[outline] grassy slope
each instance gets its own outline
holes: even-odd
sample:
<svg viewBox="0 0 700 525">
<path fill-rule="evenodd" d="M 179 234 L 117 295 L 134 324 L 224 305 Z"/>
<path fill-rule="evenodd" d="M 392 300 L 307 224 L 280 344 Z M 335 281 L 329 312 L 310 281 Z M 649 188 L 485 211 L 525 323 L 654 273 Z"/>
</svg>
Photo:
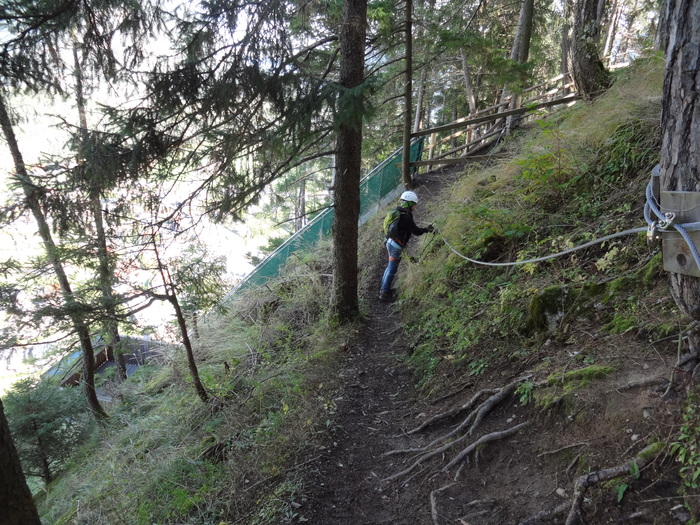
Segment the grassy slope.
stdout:
<svg viewBox="0 0 700 525">
<path fill-rule="evenodd" d="M 404 284 L 413 315 L 406 320 L 422 341 L 411 358 L 425 386 L 439 389 L 439 375 L 481 374 L 505 360 L 532 359 L 533 350 L 547 340 L 565 342 L 581 321 L 576 311 L 600 303 L 588 317 L 606 326 L 605 334 L 613 334 L 644 327 L 650 337 L 667 334 L 669 319 L 650 320 L 637 314 L 643 300 L 663 280 L 658 261 L 646 247 L 643 234 L 619 238 L 551 261 L 513 267 L 508 269 L 476 266 L 454 252 L 495 262 L 523 260 L 556 253 L 591 240 L 645 224 L 643 217 L 644 189 L 653 166 L 658 162 L 660 143 L 660 97 L 663 63 L 653 60 L 621 74 L 615 86 L 592 106 L 580 105 L 538 122 L 534 133 L 528 131 L 503 148 L 507 158 L 487 168 L 475 168 L 450 190 L 451 198 L 431 210 L 443 235 L 454 250 L 442 246 L 439 238 L 426 250 L 434 253 L 420 265 L 412 265 Z M 542 326 L 545 309 L 548 316 L 562 316 L 554 330 Z M 653 310 L 673 309 L 673 303 L 668 301 Z M 498 352 L 478 352 L 490 345 L 499 348 Z M 629 289 L 629 294 L 617 293 L 619 288 Z"/>
<path fill-rule="evenodd" d="M 113 407 L 111 421 L 40 500 L 41 512 L 48 523 L 280 523 L 294 516 L 293 499 L 299 495 L 301 478 L 294 465 L 333 424 L 336 356 L 353 330 L 339 330 L 328 318 L 328 249 L 296 257 L 280 281 L 243 299 L 232 312 L 209 319 L 197 348 L 204 382 L 221 400 L 213 406 L 201 405 L 189 384 L 181 356 L 162 366 L 143 371 L 116 393 L 122 401 Z M 661 338 L 684 324 L 667 293 L 658 257 L 652 257 L 640 235 L 624 238 L 550 262 L 504 270 L 478 267 L 460 258 L 437 239 L 422 238 L 422 265 L 404 265 L 399 282 L 407 327 L 415 341 L 409 360 L 425 395 L 438 397 L 467 379 L 528 371 L 539 379 L 590 365 L 620 367 L 612 354 L 620 345 Z M 662 60 L 651 60 L 621 73 L 615 86 L 592 106 L 578 105 L 546 119 L 505 146 L 506 158 L 483 168 L 467 170 L 443 201 L 429 209 L 447 240 L 459 252 L 489 260 L 512 260 L 543 255 L 642 223 L 643 188 L 658 157 Z M 535 387 L 534 382 L 519 393 L 545 407 L 564 394 L 555 387 Z M 379 231 L 379 216 L 363 229 L 361 247 Z"/>
</svg>

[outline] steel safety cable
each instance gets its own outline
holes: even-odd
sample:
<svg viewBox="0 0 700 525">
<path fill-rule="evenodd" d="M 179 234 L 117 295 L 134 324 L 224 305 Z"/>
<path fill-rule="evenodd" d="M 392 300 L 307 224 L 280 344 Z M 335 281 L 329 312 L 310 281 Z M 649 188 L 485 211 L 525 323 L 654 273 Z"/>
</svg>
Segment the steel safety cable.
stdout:
<svg viewBox="0 0 700 525">
<path fill-rule="evenodd" d="M 481 261 L 467 257 L 456 250 L 447 240 L 441 231 L 436 226 L 434 231 L 437 231 L 447 246 L 457 255 L 470 262 L 481 265 L 501 267 L 506 266 L 512 266 L 540 262 L 569 254 L 609 240 L 620 237 L 632 234 L 646 231 L 647 227 L 641 227 L 627 230 L 596 239 L 587 243 L 553 254 L 541 257 L 518 261 L 501 263 Z"/>
<path fill-rule="evenodd" d="M 700 222 L 680 224 L 674 222 L 675 214 L 662 211 L 653 192 L 653 177 L 660 175 L 659 165 L 652 170 L 652 177 L 646 188 L 646 201 L 644 207 L 644 217 L 649 227 L 634 228 L 599 238 L 584 244 L 553 254 L 541 257 L 518 261 L 501 263 L 481 261 L 465 256 L 453 247 L 438 228 L 434 228 L 451 251 L 460 257 L 470 262 L 481 265 L 499 267 L 520 265 L 545 261 L 572 253 L 609 240 L 632 234 L 646 231 L 649 236 L 654 237 L 657 232 L 668 232 L 672 226 L 686 242 L 692 254 L 698 268 L 700 268 L 700 252 L 687 231 L 700 231 Z M 651 216 L 652 211 L 659 220 L 654 220 Z"/>
<path fill-rule="evenodd" d="M 676 214 L 671 212 L 664 212 L 661 208 L 654 194 L 653 187 L 654 177 L 660 177 L 660 164 L 652 168 L 651 178 L 646 188 L 646 201 L 644 209 L 644 216 L 648 225 L 647 232 L 648 238 L 652 240 L 658 240 L 658 233 L 670 232 L 672 228 L 676 230 L 684 240 L 690 250 L 696 264 L 696 267 L 700 269 L 700 252 L 688 232 L 700 230 L 700 222 L 696 222 L 681 224 L 675 222 L 676 218 Z M 659 219 L 654 221 L 651 216 L 651 210 Z"/>
</svg>

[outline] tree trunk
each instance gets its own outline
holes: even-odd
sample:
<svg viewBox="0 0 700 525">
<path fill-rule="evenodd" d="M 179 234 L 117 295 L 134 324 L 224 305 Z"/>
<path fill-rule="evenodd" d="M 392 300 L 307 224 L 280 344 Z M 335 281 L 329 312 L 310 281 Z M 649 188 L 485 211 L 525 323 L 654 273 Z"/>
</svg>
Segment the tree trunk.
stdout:
<svg viewBox="0 0 700 525">
<path fill-rule="evenodd" d="M 208 401 L 208 394 L 202 383 L 198 372 L 198 368 L 195 360 L 193 348 L 189 337 L 186 319 L 178 300 L 174 284 L 169 272 L 162 262 L 159 252 L 155 233 L 151 239 L 158 270 L 162 279 L 166 297 L 173 307 L 180 331 L 183 345 L 185 349 L 190 375 L 196 392 L 201 401 L 205 403 Z"/>
<path fill-rule="evenodd" d="M 425 65 L 421 71 L 417 93 L 416 109 L 413 124 L 412 130 L 414 133 L 419 131 L 423 125 L 425 112 L 426 85 L 427 77 L 427 68 Z"/>
<path fill-rule="evenodd" d="M 598 0 L 597 4 L 596 13 L 596 25 L 601 29 L 604 25 L 604 20 L 605 12 L 606 0 Z"/>
<path fill-rule="evenodd" d="M 36 438 L 36 442 L 32 444 L 35 454 L 39 456 L 39 460 L 41 468 L 41 476 L 46 486 L 47 486 L 53 481 L 53 474 L 51 470 L 48 458 L 46 454 L 46 448 L 41 437 L 39 425 L 36 420 L 37 419 L 31 418 L 31 425 Z"/>
<path fill-rule="evenodd" d="M 412 80 L 413 60 L 412 41 L 413 43 L 412 30 L 413 0 L 405 0 L 405 67 L 404 112 L 403 146 L 402 165 L 402 176 L 404 185 L 407 189 L 413 187 L 413 180 L 412 173 L 410 169 L 410 145 L 412 98 L 413 81 Z"/>
<path fill-rule="evenodd" d="M 661 51 L 665 53 L 669 43 L 669 0 L 661 0 L 661 3 L 659 13 L 659 19 L 655 36 L 654 46 L 654 50 Z"/>
<path fill-rule="evenodd" d="M 201 339 L 201 334 L 199 328 L 199 317 L 197 311 L 193 311 L 190 315 L 190 318 L 192 330 L 194 337 L 194 338 L 198 340 Z"/>
<path fill-rule="evenodd" d="M 107 318 L 105 325 L 106 344 L 108 357 L 116 362 L 117 380 L 120 382 L 126 379 L 126 367 L 120 342 L 115 298 L 113 289 L 114 273 L 107 246 L 106 232 L 104 227 L 103 214 L 100 199 L 100 189 L 96 181 L 91 189 L 90 202 L 98 246 L 99 280 L 101 286 L 103 307 Z M 74 74 L 76 81 L 76 96 L 83 146 L 84 150 L 87 146 L 87 118 L 83 85 L 83 75 L 76 44 L 73 48 Z M 79 158 L 77 162 L 86 162 L 85 158 Z"/>
<path fill-rule="evenodd" d="M 518 25 L 511 52 L 511 59 L 520 64 L 526 63 L 529 56 L 529 51 L 532 32 L 534 8 L 534 0 L 523 0 L 521 6 Z M 506 118 L 506 129 L 509 130 L 517 127 L 521 118 L 520 115 Z M 511 110 L 519 107 L 521 98 L 519 94 L 513 93 L 510 105 Z"/>
<path fill-rule="evenodd" d="M 612 50 L 617 32 L 617 28 L 619 20 L 621 7 L 619 4 L 618 0 L 614 0 L 611 12 L 610 20 L 607 29 L 605 43 L 603 49 L 603 55 L 608 65 L 612 65 Z"/>
<path fill-rule="evenodd" d="M 610 83 L 609 73 L 603 65 L 598 53 L 598 45 L 600 29 L 596 22 L 597 0 L 578 0 L 575 6 L 572 30 L 573 34 L 572 40 L 569 45 L 571 53 L 571 65 L 570 70 L 578 92 L 584 100 L 591 100 L 609 87 Z"/>
<path fill-rule="evenodd" d="M 573 17 L 573 0 L 564 0 L 564 23 L 562 28 L 561 45 L 561 53 L 560 72 L 561 74 L 570 76 L 570 47 L 569 45 L 572 38 L 571 24 Z M 564 83 L 567 84 L 569 83 L 568 77 L 564 77 Z M 570 92 L 568 88 L 564 91 L 563 95 L 567 95 Z"/>
<path fill-rule="evenodd" d="M 299 182 L 299 191 L 297 201 L 296 212 L 295 231 L 298 231 L 302 229 L 306 223 L 306 178 L 303 176 Z"/>
<path fill-rule="evenodd" d="M 188 364 L 189 371 L 197 394 L 202 402 L 206 403 L 208 400 L 208 395 L 203 385 L 199 376 L 192 345 L 188 334 L 186 321 L 175 292 L 171 289 L 168 294 L 170 302 L 175 310 L 176 316 L 180 330 L 183 344 L 185 348 Z"/>
<path fill-rule="evenodd" d="M 463 77 L 465 88 L 465 92 L 470 113 L 475 113 L 477 109 L 477 103 L 472 80 L 471 71 L 467 59 L 466 49 L 461 46 L 460 51 L 463 70 Z"/>
<path fill-rule="evenodd" d="M 11 437 L 3 406 L 0 399 L 0 513 L 3 525 L 42 525 L 34 502 L 26 481 L 17 452 Z"/>
<path fill-rule="evenodd" d="M 359 310 L 358 297 L 358 224 L 360 208 L 360 195 L 359 188 L 361 165 L 362 127 L 362 114 L 358 112 L 351 121 L 340 123 L 337 140 L 335 196 L 335 210 L 332 229 L 333 242 L 334 284 L 334 309 L 339 321 L 343 323 L 349 322 L 357 316 Z M 340 83 L 344 89 L 353 89 L 364 82 L 364 61 L 366 26 L 367 0 L 345 0 L 343 20 L 340 36 Z"/>
<path fill-rule="evenodd" d="M 108 418 L 97 397 L 94 382 L 94 350 L 90 336 L 89 329 L 80 312 L 81 307 L 75 298 L 71 287 L 42 209 L 38 193 L 38 189 L 32 182 L 27 172 L 5 104 L 4 97 L 0 96 L 0 125 L 12 156 L 16 173 L 16 177 L 24 192 L 27 206 L 33 214 L 47 257 L 51 264 L 60 287 L 66 312 L 78 337 L 82 351 L 83 369 L 82 381 L 89 408 L 98 419 Z"/>
<path fill-rule="evenodd" d="M 700 171 L 700 152 L 697 139 L 700 135 L 700 106 L 697 95 L 700 89 L 700 76 L 698 72 L 700 61 L 700 48 L 697 44 L 697 37 L 700 33 L 700 2 L 689 2 L 682 0 L 668 0 L 669 13 L 668 24 L 669 44 L 666 54 L 667 60 L 664 87 L 662 116 L 661 191 L 700 191 L 700 182 L 697 175 Z M 692 276 L 670 273 L 670 285 L 672 296 L 681 310 L 695 320 L 700 320 L 700 279 Z M 699 348 L 698 334 L 694 332 L 688 336 L 691 348 Z"/>
<path fill-rule="evenodd" d="M 523 0 L 519 16 L 519 20 L 511 54 L 511 58 L 521 64 L 527 62 L 529 55 L 530 44 L 532 32 L 534 8 L 534 0 Z"/>
<path fill-rule="evenodd" d="M 126 379 L 126 369 L 118 326 L 118 322 L 115 297 L 112 284 L 114 280 L 114 270 L 108 251 L 99 193 L 94 193 L 91 197 L 93 219 L 95 224 L 98 247 L 99 278 L 102 294 L 101 298 L 106 318 L 105 326 L 107 349 L 108 353 L 115 362 L 117 371 L 117 378 L 120 382 Z"/>
<path fill-rule="evenodd" d="M 421 72 L 417 92 L 416 110 L 414 117 L 412 130 L 414 133 L 420 130 L 429 128 L 430 114 L 430 101 L 431 97 L 428 86 L 428 77 L 431 72 L 429 55 L 425 48 L 419 49 Z M 417 29 L 416 41 L 424 41 L 427 30 L 424 25 L 420 25 Z M 421 7 L 425 10 L 434 11 L 435 0 L 423 0 Z M 413 51 L 413 42 L 411 45 Z"/>
</svg>

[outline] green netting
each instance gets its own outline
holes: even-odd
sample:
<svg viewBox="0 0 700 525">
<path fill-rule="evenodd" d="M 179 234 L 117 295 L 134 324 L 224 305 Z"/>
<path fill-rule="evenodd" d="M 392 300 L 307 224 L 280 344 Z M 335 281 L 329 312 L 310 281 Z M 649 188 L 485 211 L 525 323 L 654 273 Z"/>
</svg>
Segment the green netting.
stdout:
<svg viewBox="0 0 700 525">
<path fill-rule="evenodd" d="M 251 271 L 229 294 L 226 299 L 245 288 L 264 284 L 267 280 L 279 274 L 280 267 L 284 264 L 292 253 L 298 250 L 312 247 L 316 242 L 330 235 L 334 212 L 333 208 L 328 208 L 317 216 L 304 227 L 295 233 Z M 376 213 L 389 200 L 396 197 L 403 187 L 401 166 L 402 160 L 402 149 L 400 149 L 374 169 L 361 180 L 360 187 L 361 206 L 360 217 L 360 224 L 364 223 L 368 217 Z M 423 137 L 412 142 L 410 153 L 411 162 L 419 160 L 421 156 L 423 147 Z"/>
</svg>

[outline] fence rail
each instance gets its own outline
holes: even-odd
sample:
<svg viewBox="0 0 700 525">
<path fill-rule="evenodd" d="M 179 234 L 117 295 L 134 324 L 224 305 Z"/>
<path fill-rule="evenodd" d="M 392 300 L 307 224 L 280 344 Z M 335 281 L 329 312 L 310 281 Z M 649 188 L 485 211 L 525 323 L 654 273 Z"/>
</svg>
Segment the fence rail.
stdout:
<svg viewBox="0 0 700 525">
<path fill-rule="evenodd" d="M 522 93 L 508 97 L 496 105 L 478 111 L 450 123 L 412 133 L 411 137 L 421 137 L 428 136 L 427 160 L 417 162 L 415 166 L 428 166 L 457 163 L 465 157 L 470 157 L 491 146 L 505 133 L 515 118 L 525 118 L 529 113 L 559 105 L 572 103 L 579 99 L 569 75 L 563 74 L 526 89 Z"/>
</svg>

